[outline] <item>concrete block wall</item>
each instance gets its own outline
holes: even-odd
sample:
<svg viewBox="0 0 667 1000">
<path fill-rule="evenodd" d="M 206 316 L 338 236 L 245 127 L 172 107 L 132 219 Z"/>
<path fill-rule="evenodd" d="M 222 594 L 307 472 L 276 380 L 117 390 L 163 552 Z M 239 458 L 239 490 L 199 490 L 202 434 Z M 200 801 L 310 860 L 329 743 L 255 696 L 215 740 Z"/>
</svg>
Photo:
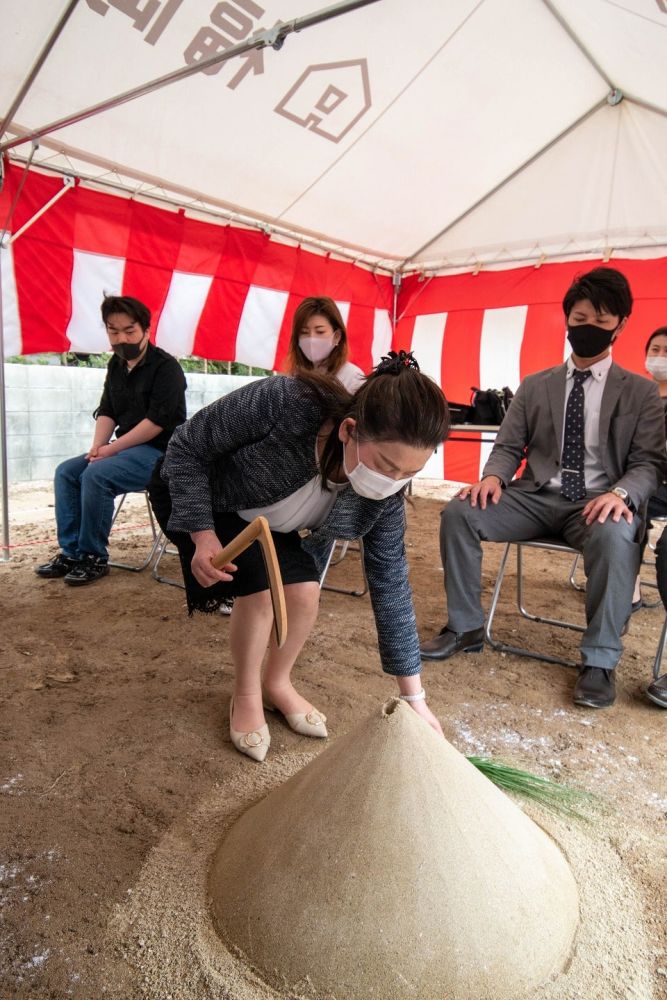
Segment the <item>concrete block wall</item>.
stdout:
<svg viewBox="0 0 667 1000">
<path fill-rule="evenodd" d="M 94 428 L 93 412 L 99 403 L 105 375 L 105 369 L 43 365 L 5 364 L 7 425 L 8 475 L 10 483 L 51 479 L 56 467 L 62 460 L 85 452 L 91 444 Z M 188 387 L 186 395 L 188 416 L 236 388 L 255 380 L 257 376 L 213 375 L 186 373 Z"/>
</svg>

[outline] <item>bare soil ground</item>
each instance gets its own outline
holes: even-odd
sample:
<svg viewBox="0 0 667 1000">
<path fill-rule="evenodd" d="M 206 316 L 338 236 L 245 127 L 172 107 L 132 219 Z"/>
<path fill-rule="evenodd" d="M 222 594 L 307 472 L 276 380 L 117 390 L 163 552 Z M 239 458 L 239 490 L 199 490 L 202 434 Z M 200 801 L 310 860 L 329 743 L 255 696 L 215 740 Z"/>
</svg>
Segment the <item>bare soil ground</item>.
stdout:
<svg viewBox="0 0 667 1000">
<path fill-rule="evenodd" d="M 271 752 L 264 766 L 255 766 L 232 749 L 225 720 L 232 679 L 226 638 L 229 620 L 219 615 L 187 619 L 181 590 L 117 569 L 98 583 L 79 589 L 35 578 L 32 567 L 55 551 L 50 492 L 36 486 L 12 490 L 12 560 L 0 566 L 2 629 L 0 636 L 0 998 L 177 999 L 273 997 L 259 983 L 204 975 L 187 949 L 187 922 L 202 923 L 197 933 L 209 938 L 207 915 L 199 903 L 206 864 L 218 836 L 214 803 L 247 806 L 322 750 L 274 720 Z M 614 708 L 599 713 L 575 708 L 570 701 L 575 672 L 490 650 L 424 666 L 424 686 L 451 742 L 465 754 L 489 754 L 589 789 L 602 797 L 610 812 L 584 835 L 612 857 L 616 877 L 625 879 L 629 891 L 625 941 L 603 939 L 596 947 L 621 950 L 641 935 L 641 978 L 625 985 L 598 954 L 599 985 L 580 996 L 645 1000 L 667 996 L 667 740 L 667 712 L 649 704 L 644 695 L 664 616 L 662 607 L 634 614 L 619 671 L 619 695 Z M 327 715 L 331 740 L 348 731 L 395 691 L 392 680 L 381 673 L 369 600 L 323 592 L 319 622 L 296 667 L 301 690 Z M 409 509 L 407 544 L 421 635 L 434 635 L 446 618 L 437 540 L 440 499 L 420 495 Z M 567 585 L 568 559 L 532 552 L 526 568 L 531 611 L 582 620 L 582 596 Z M 512 608 L 512 571 L 498 615 L 499 636 L 576 656 L 576 634 L 519 620 Z M 134 497 L 113 536 L 113 557 L 137 560 L 149 542 L 145 507 Z M 345 585 L 358 578 L 358 556 L 350 553 L 329 578 Z M 501 547 L 486 546 L 483 578 L 489 595 Z M 577 870 L 604 894 L 604 865 Z M 178 576 L 176 559 L 164 560 L 164 572 Z"/>
</svg>

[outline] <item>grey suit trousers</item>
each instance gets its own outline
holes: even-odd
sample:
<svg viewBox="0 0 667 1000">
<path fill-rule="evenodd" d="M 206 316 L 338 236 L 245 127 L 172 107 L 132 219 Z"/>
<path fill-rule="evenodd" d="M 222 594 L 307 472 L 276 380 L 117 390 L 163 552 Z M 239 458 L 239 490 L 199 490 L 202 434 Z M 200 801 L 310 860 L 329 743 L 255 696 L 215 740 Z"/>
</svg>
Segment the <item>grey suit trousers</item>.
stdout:
<svg viewBox="0 0 667 1000">
<path fill-rule="evenodd" d="M 471 505 L 469 500 L 453 499 L 442 512 L 440 538 L 450 628 L 458 633 L 480 628 L 484 622 L 481 594 L 482 541 L 524 541 L 543 537 L 561 537 L 571 546 L 583 552 L 586 577 L 586 628 L 580 646 L 583 665 L 609 669 L 615 667 L 622 652 L 620 634 L 630 614 L 634 584 L 640 563 L 640 547 L 637 541 L 640 520 L 635 516 L 630 525 L 624 519 L 586 525 L 581 513 L 585 505 L 595 494 L 576 502 L 568 501 L 555 491 L 530 492 L 510 487 L 504 491 L 498 504 L 489 503 L 485 510 Z"/>
</svg>

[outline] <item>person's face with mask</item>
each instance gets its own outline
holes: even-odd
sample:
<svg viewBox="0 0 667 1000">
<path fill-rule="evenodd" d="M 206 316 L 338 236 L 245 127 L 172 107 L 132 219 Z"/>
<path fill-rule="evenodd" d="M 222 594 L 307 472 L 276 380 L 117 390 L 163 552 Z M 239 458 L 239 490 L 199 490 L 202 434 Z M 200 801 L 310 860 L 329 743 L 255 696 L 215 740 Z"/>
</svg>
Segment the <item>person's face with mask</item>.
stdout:
<svg viewBox="0 0 667 1000">
<path fill-rule="evenodd" d="M 650 343 L 646 354 L 645 365 L 647 372 L 659 383 L 665 383 L 665 388 L 667 388 L 667 335 L 660 334 L 653 338 Z"/>
<path fill-rule="evenodd" d="M 335 330 L 331 323 L 324 315 L 316 314 L 304 323 L 299 336 L 299 346 L 302 352 L 316 368 L 325 362 L 336 345 L 340 342 L 341 334 L 339 330 Z"/>
<path fill-rule="evenodd" d="M 146 352 L 149 338 L 149 330 L 144 331 L 138 322 L 126 313 L 112 313 L 107 319 L 106 327 L 112 351 L 132 366 L 140 360 Z"/>
<path fill-rule="evenodd" d="M 578 367 L 588 367 L 607 356 L 612 343 L 616 340 L 628 320 L 612 314 L 602 307 L 597 310 L 587 298 L 575 303 L 567 317 L 568 338 L 575 363 L 582 362 Z"/>
<path fill-rule="evenodd" d="M 338 435 L 343 447 L 343 469 L 353 489 L 363 497 L 377 500 L 386 498 L 401 489 L 423 468 L 433 452 L 432 448 L 417 447 L 400 441 L 377 441 L 370 439 L 360 439 L 357 433 L 356 421 L 349 417 L 342 421 Z"/>
</svg>

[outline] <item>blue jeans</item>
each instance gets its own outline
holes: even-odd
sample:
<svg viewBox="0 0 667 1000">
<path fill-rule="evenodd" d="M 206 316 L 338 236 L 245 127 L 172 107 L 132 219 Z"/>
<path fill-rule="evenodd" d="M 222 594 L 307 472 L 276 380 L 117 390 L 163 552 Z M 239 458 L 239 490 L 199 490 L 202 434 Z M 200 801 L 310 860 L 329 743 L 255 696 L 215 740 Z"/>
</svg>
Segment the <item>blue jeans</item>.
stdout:
<svg viewBox="0 0 667 1000">
<path fill-rule="evenodd" d="M 149 444 L 141 444 L 127 449 L 113 456 L 90 463 L 84 455 L 63 461 L 56 469 L 54 483 L 57 530 L 59 546 L 64 555 L 74 559 L 89 554 L 108 559 L 107 545 L 113 517 L 115 497 L 126 492 L 139 492 L 146 489 L 156 462 L 164 453 Z"/>
</svg>

